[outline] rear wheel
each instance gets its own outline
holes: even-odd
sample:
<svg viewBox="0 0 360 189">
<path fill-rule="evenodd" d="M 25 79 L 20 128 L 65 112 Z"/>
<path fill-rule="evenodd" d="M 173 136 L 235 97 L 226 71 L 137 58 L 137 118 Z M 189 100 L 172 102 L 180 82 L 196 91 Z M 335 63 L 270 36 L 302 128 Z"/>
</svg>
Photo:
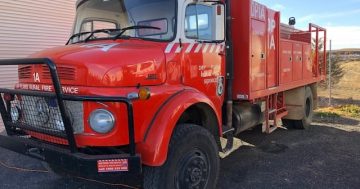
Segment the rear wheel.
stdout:
<svg viewBox="0 0 360 189">
<path fill-rule="evenodd" d="M 208 130 L 196 125 L 178 125 L 171 139 L 167 160 L 163 166 L 159 167 L 144 167 L 144 188 L 147 189 L 206 189 L 216 188 L 217 181 L 220 163 L 219 164 L 218 148 L 213 135 Z"/>
<path fill-rule="evenodd" d="M 282 120 L 284 125 L 287 127 L 292 127 L 296 129 L 308 129 L 311 125 L 313 118 L 314 113 L 313 109 L 314 105 L 313 95 L 311 89 L 308 87 L 306 87 L 305 95 L 304 110 L 303 109 L 304 117 L 300 120 L 294 120 L 284 119 Z"/>
</svg>

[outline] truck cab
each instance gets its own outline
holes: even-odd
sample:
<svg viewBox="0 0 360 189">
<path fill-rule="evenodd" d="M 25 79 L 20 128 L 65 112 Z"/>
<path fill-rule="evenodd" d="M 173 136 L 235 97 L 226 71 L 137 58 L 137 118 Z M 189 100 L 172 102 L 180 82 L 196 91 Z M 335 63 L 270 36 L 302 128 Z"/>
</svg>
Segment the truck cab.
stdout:
<svg viewBox="0 0 360 189">
<path fill-rule="evenodd" d="M 284 96 L 286 90 L 298 99 L 292 102 L 298 103 L 287 123 L 310 118 L 313 107 L 312 89 L 315 83 L 321 80 L 321 75 L 315 77 L 310 72 L 308 80 L 297 80 L 282 87 L 280 80 L 280 22 L 279 13 L 251 0 L 241 1 L 147 0 L 79 0 L 76 4 L 77 12 L 71 36 L 65 46 L 45 50 L 32 55 L 27 59 L 0 61 L 0 65 L 19 65 L 19 81 L 14 90 L 0 89 L 0 110 L 8 136 L 0 136 L 0 146 L 44 161 L 56 173 L 66 173 L 94 178 L 122 178 L 143 175 L 143 188 L 215 188 L 219 171 L 219 152 L 227 153 L 234 147 L 233 140 L 234 135 L 257 125 L 263 124 L 263 132 L 270 132 L 270 122 L 273 121 L 272 131 L 279 126 L 277 122 L 289 113 Z M 301 33 L 309 47 L 308 37 L 314 30 Z M 267 50 L 266 27 L 271 37 Z M 249 20 L 255 20 L 254 28 L 250 27 Z M 315 26 L 317 34 L 325 29 Z M 227 143 L 222 145 L 221 137 L 227 138 Z M 259 60 L 259 64 L 251 63 L 251 59 Z M 268 77 L 270 68 L 274 71 Z M 287 40 L 291 47 L 293 41 Z M 322 55 L 316 50 L 316 56 Z M 254 36 L 250 43 L 249 36 Z"/>
</svg>

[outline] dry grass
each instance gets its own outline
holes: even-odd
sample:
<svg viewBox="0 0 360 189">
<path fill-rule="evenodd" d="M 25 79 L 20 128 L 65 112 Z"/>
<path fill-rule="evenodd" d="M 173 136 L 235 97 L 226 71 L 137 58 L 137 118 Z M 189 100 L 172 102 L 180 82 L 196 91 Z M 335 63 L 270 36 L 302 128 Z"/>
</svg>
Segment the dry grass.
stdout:
<svg viewBox="0 0 360 189">
<path fill-rule="evenodd" d="M 334 86 L 333 85 L 332 94 L 332 98 L 345 99 L 360 100 L 360 61 L 352 61 L 350 62 L 345 62 L 341 63 L 341 68 L 343 69 L 344 75 L 340 80 L 339 83 Z M 321 89 L 320 87 L 319 92 L 319 96 L 326 97 L 330 96 L 329 95 L 329 90 Z"/>
<path fill-rule="evenodd" d="M 341 117 L 339 116 L 355 118 L 360 119 L 360 61 L 351 61 L 349 62 L 342 62 L 341 65 L 344 75 L 339 81 L 339 83 L 334 86 L 332 90 L 333 103 L 334 107 L 325 107 L 321 108 L 316 111 L 317 116 L 322 117 Z M 319 97 L 329 97 L 329 90 L 319 88 Z"/>
<path fill-rule="evenodd" d="M 316 111 L 317 116 L 322 117 L 338 117 L 342 116 L 344 117 L 359 118 L 360 120 L 360 106 L 358 105 L 341 105 L 343 106 L 329 107 L 321 108 L 317 110 Z"/>
</svg>

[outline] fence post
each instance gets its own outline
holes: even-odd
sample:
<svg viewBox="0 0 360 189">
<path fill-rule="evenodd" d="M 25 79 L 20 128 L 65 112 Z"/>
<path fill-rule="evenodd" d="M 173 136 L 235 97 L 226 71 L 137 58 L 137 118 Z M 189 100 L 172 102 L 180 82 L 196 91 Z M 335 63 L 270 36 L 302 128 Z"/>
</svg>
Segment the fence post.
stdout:
<svg viewBox="0 0 360 189">
<path fill-rule="evenodd" d="M 331 60 L 332 56 L 332 40 L 330 40 L 329 57 L 329 106 L 332 106 L 332 85 L 331 81 L 332 71 L 332 58 Z"/>
</svg>

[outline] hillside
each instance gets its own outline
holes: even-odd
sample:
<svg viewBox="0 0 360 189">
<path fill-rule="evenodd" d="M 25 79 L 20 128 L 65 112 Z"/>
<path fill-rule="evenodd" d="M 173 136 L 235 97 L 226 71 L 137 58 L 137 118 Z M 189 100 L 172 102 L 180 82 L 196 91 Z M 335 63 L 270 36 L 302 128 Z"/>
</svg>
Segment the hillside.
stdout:
<svg viewBox="0 0 360 189">
<path fill-rule="evenodd" d="M 334 98 L 345 99 L 349 99 L 351 98 L 355 100 L 360 100 L 360 61 L 353 61 L 349 62 L 345 62 L 341 63 L 341 67 L 343 71 L 344 75 L 340 80 L 339 83 L 334 86 L 333 87 L 333 96 Z M 324 97 L 328 97 L 328 90 L 320 89 L 319 91 L 319 95 Z"/>
<path fill-rule="evenodd" d="M 352 52 L 360 52 L 360 48 L 346 48 L 344 49 L 340 49 L 332 51 L 335 52 L 347 52 L 351 53 Z"/>
</svg>

